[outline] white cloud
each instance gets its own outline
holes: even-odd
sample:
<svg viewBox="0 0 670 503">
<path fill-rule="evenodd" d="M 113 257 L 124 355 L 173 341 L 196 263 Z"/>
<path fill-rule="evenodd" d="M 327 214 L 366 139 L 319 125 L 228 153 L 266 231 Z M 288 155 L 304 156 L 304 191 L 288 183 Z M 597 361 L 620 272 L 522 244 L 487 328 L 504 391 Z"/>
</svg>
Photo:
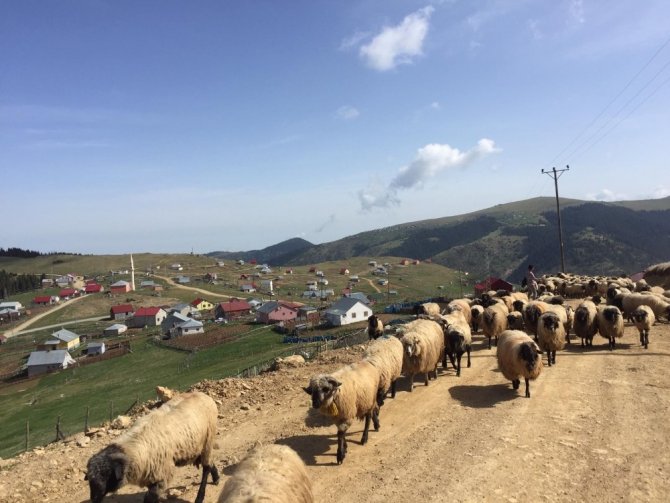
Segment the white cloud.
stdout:
<svg viewBox="0 0 670 503">
<path fill-rule="evenodd" d="M 537 20 L 533 19 L 529 19 L 527 24 L 530 31 L 534 40 L 538 40 L 542 39 L 544 35 L 543 34 L 538 25 L 539 24 Z"/>
<path fill-rule="evenodd" d="M 415 160 L 407 166 L 401 168 L 386 188 L 371 188 L 360 190 L 358 194 L 362 210 L 368 211 L 376 207 L 387 207 L 399 204 L 400 200 L 397 195 L 398 191 L 421 186 L 426 180 L 435 176 L 439 173 L 452 168 L 465 168 L 483 157 L 500 151 L 492 140 L 484 138 L 479 140 L 476 146 L 464 152 L 447 144 L 429 144 L 419 149 Z"/>
<path fill-rule="evenodd" d="M 619 201 L 629 199 L 625 194 L 616 193 L 610 189 L 604 188 L 597 193 L 589 193 L 586 195 L 586 199 L 596 201 L 610 202 L 615 201 Z"/>
<path fill-rule="evenodd" d="M 339 49 L 343 51 L 346 51 L 358 46 L 361 42 L 370 36 L 370 32 L 356 32 L 355 34 L 342 40 Z"/>
<path fill-rule="evenodd" d="M 413 57 L 422 55 L 422 47 L 429 28 L 429 18 L 434 10 L 433 6 L 427 6 L 405 17 L 399 25 L 390 27 L 384 27 L 380 33 L 374 37 L 370 43 L 361 47 L 359 53 L 371 68 L 381 71 L 393 70 L 397 65 L 411 63 Z"/>
<path fill-rule="evenodd" d="M 670 189 L 664 186 L 657 186 L 651 196 L 651 198 L 655 199 L 662 198 L 670 196 Z"/>
<path fill-rule="evenodd" d="M 441 108 L 441 107 L 440 103 L 435 101 L 430 104 L 430 108 L 434 110 L 440 110 Z"/>
<path fill-rule="evenodd" d="M 346 120 L 352 120 L 357 118 L 361 114 L 355 107 L 348 105 L 344 105 L 337 110 L 336 115 L 340 118 Z"/>
<path fill-rule="evenodd" d="M 585 23 L 584 9 L 583 0 L 571 0 L 569 7 L 569 13 L 572 19 L 578 23 L 581 24 Z"/>
</svg>

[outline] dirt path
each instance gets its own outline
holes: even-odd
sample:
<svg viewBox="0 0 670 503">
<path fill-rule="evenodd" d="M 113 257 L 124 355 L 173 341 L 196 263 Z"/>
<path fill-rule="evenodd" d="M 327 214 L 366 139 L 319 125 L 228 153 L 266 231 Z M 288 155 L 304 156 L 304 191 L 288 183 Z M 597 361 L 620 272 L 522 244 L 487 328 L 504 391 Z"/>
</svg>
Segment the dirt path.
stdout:
<svg viewBox="0 0 670 503">
<path fill-rule="evenodd" d="M 79 296 L 62 302 L 49 310 L 34 316 L 30 318 L 4 333 L 7 338 L 17 335 L 23 331 L 28 327 L 44 317 L 69 305 L 85 297 L 86 296 Z"/>
<path fill-rule="evenodd" d="M 196 292 L 212 297 L 227 298 L 231 298 L 231 296 L 223 294 L 215 293 L 204 289 L 182 285 L 167 277 L 156 275 L 155 274 L 152 276 L 163 280 L 171 286 L 173 287 Z"/>
<path fill-rule="evenodd" d="M 301 389 L 313 373 L 329 371 L 360 357 L 362 347 L 330 353 L 302 368 L 279 371 L 248 380 L 229 380 L 205 383 L 202 387 L 219 401 L 221 411 L 216 459 L 226 478 L 255 441 L 284 443 L 294 448 L 306 462 L 318 502 L 329 502 L 556 501 L 670 501 L 670 471 L 670 383 L 667 376 L 670 352 L 670 324 L 654 326 L 648 351 L 639 347 L 636 329 L 627 325 L 624 340 L 614 352 L 608 351 L 604 338 L 596 337 L 594 348 L 586 351 L 574 345 L 557 355 L 557 365 L 545 370 L 531 386 L 531 400 L 513 390 L 497 370 L 494 350 L 485 349 L 482 336 L 476 336 L 471 366 L 458 379 L 450 369 L 427 387 L 419 384 L 412 393 L 407 392 L 407 383 L 401 379 L 396 399 L 388 399 L 381 412 L 381 431 L 372 432 L 367 446 L 359 445 L 362 423 L 357 423 L 350 429 L 348 454 L 343 466 L 335 465 L 335 427 L 315 425 L 309 414 L 309 399 Z M 61 502 L 86 501 L 88 495 L 82 472 L 89 456 L 111 441 L 109 432 L 84 447 L 60 443 L 22 456 L 15 464 L 0 471 L 0 501 L 38 501 Z M 194 468 L 181 468 L 171 486 L 175 502 L 194 501 L 198 474 Z M 107 501 L 129 503 L 142 502 L 143 490 L 127 486 Z M 207 502 L 214 502 L 221 487 L 208 486 Z"/>
</svg>

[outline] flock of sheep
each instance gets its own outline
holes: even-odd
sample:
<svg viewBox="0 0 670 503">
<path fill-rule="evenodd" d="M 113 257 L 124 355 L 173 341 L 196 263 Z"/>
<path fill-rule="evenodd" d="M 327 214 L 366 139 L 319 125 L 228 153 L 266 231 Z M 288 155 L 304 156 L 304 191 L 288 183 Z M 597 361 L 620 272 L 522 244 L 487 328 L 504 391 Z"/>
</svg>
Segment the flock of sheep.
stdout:
<svg viewBox="0 0 670 503">
<path fill-rule="evenodd" d="M 430 302 L 417 306 L 417 318 L 390 330 L 374 315 L 368 319 L 368 334 L 371 341 L 360 360 L 328 374 L 313 375 L 304 391 L 310 395 L 312 407 L 331 420 L 337 427 L 337 464 L 343 463 L 347 452 L 346 432 L 356 419 L 365 421 L 361 444 L 366 444 L 371 421 L 376 432 L 380 426 L 380 411 L 389 392 L 395 397 L 397 380 L 404 375 L 412 392 L 415 375 L 423 375 L 425 386 L 436 377 L 439 364 L 446 370 L 450 361 L 458 376 L 461 372 L 461 358 L 466 353 L 469 368 L 473 333 L 481 328 L 489 348 L 495 340 L 499 370 L 518 390 L 522 377 L 525 381 L 525 396 L 530 398 L 529 382 L 541 374 L 545 352 L 548 366 L 556 364 L 556 353 L 570 343 L 571 332 L 581 339 L 581 346 L 590 346 L 596 333 L 607 339 L 609 349 L 614 351 L 617 339 L 623 336 L 624 317 L 633 322 L 639 331 L 641 345 L 648 348 L 650 327 L 662 317 L 670 321 L 670 292 L 625 278 L 591 278 L 561 274 L 539 279 L 541 297 L 531 300 L 522 292 L 490 292 L 477 299 L 455 299 L 443 309 L 439 304 Z M 171 480 L 175 467 L 189 464 L 202 465 L 202 477 L 195 503 L 203 502 L 209 475 L 217 485 L 219 473 L 211 458 L 217 423 L 217 406 L 209 396 L 199 392 L 179 394 L 136 422 L 131 429 L 89 460 L 87 470 L 91 501 L 96 503 L 125 484 L 147 487 L 144 503 L 157 502 Z M 286 445 L 256 446 L 239 465 L 224 487 L 218 502 L 313 502 L 312 486 L 301 458 Z M 585 297 L 576 309 L 564 305 L 563 297 Z"/>
</svg>

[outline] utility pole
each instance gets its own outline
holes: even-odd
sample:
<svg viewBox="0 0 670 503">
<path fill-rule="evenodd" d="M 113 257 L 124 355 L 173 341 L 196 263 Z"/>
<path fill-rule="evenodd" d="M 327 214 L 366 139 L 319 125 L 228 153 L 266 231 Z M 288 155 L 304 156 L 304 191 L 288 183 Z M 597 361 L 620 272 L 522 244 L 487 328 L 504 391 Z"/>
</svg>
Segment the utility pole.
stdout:
<svg viewBox="0 0 670 503">
<path fill-rule="evenodd" d="M 558 223 L 559 241 L 560 249 L 561 271 L 565 274 L 564 246 L 562 234 L 562 230 L 560 210 L 559 200 L 558 185 L 558 179 L 565 171 L 569 171 L 569 165 L 566 165 L 566 169 L 557 170 L 554 166 L 551 171 L 546 171 L 542 168 L 541 172 L 548 175 L 554 179 L 555 191 L 557 213 Z"/>
</svg>

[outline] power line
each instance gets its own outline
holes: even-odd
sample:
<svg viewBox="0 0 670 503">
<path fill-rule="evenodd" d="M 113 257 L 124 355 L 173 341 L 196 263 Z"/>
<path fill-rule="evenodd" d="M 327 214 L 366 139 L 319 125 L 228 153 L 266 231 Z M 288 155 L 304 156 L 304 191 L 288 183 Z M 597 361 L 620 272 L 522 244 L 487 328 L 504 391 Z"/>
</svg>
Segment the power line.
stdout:
<svg viewBox="0 0 670 503">
<path fill-rule="evenodd" d="M 569 171 L 570 167 L 566 165 L 566 168 L 557 170 L 554 166 L 551 171 L 546 171 L 542 168 L 541 172 L 548 175 L 553 178 L 555 187 L 555 191 L 557 214 L 558 223 L 559 241 L 560 251 L 561 271 L 565 274 L 564 246 L 562 234 L 562 229 L 560 212 L 560 208 L 558 188 L 558 179 L 564 172 Z"/>
<path fill-rule="evenodd" d="M 586 134 L 586 133 L 603 115 L 609 108 L 631 85 L 638 77 L 652 62 L 670 42 L 670 36 L 655 52 L 647 62 L 643 66 L 608 103 L 584 129 L 575 137 L 557 154 L 554 157 L 550 162 L 550 164 L 554 162 L 566 151 L 582 137 Z"/>
</svg>

